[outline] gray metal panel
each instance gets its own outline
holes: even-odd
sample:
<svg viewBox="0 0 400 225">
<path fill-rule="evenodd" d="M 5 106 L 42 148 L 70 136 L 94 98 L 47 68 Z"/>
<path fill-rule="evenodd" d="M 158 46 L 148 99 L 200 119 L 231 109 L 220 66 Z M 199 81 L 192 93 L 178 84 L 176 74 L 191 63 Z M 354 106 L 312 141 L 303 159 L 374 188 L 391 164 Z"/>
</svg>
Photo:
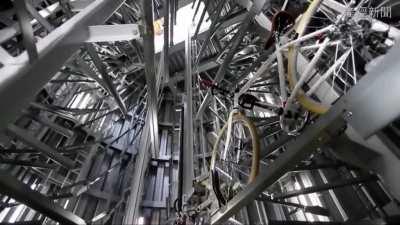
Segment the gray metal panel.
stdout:
<svg viewBox="0 0 400 225">
<path fill-rule="evenodd" d="M 353 128 L 365 138 L 370 136 L 375 133 L 400 116 L 400 104 L 398 103 L 400 98 L 400 75 L 399 77 L 400 65 L 399 61 L 400 53 L 400 42 L 397 42 L 380 63 L 369 71 L 369 76 L 365 76 L 349 94 L 347 98 L 352 100 L 348 104 L 348 108 L 352 115 L 349 122 Z"/>
</svg>

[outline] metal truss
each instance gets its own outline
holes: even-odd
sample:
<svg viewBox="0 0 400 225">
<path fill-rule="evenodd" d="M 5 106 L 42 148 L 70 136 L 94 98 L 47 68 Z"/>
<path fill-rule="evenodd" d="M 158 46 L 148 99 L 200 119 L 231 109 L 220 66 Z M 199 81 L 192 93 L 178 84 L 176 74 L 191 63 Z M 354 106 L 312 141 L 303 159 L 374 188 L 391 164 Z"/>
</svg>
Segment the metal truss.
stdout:
<svg viewBox="0 0 400 225">
<path fill-rule="evenodd" d="M 243 84 L 273 52 L 264 50 L 265 40 L 272 28 L 270 20 L 284 0 L 218 0 L 177 1 L 173 0 L 136 1 L 132 0 L 58 1 L 16 1 L 0 13 L 0 127 L 5 131 L 0 134 L 1 216 L 6 223 L 21 210 L 15 224 L 22 220 L 39 224 L 136 224 L 143 219 L 147 223 L 156 224 L 176 220 L 176 215 L 196 211 L 204 224 L 209 216 L 211 225 L 229 222 L 282 224 L 281 220 L 292 220 L 295 213 L 320 221 L 318 215 L 309 215 L 304 202 L 294 202 L 292 198 L 324 191 L 326 200 L 318 210 L 335 209 L 334 219 L 346 220 L 349 216 L 343 208 L 340 193 L 346 193 L 360 198 L 364 205 L 377 219 L 386 213 L 370 193 L 371 186 L 380 190 L 393 202 L 392 195 L 386 192 L 381 178 L 364 171 L 366 161 L 346 158 L 338 142 L 344 140 L 346 125 L 353 128 L 364 137 L 371 136 L 399 116 L 397 86 L 400 82 L 396 75 L 396 59 L 400 52 L 399 43 L 387 54 L 381 65 L 373 69 L 344 97 L 338 100 L 328 114 L 312 120 L 308 127 L 297 137 L 287 135 L 280 129 L 278 116 L 267 117 L 257 112 L 250 118 L 256 122 L 262 140 L 261 161 L 261 174 L 225 205 L 221 207 L 210 193 L 209 166 L 212 146 L 218 131 L 228 119 L 229 99 L 202 88 L 201 80 L 209 80 L 227 89 L 232 89 Z M 189 4 L 194 12 L 193 24 L 184 42 L 175 43 L 178 9 Z M 274 86 L 278 81 L 275 77 L 269 76 L 257 81 L 249 90 L 264 93 L 274 102 L 277 95 Z M 158 22 L 163 17 L 164 46 L 159 54 L 154 52 L 154 20 Z M 334 10 L 343 10 L 341 5 L 332 0 L 323 3 Z M 347 176 L 339 181 L 327 176 L 332 172 Z M 302 186 L 300 190 L 287 188 L 296 184 Z M 200 29 L 207 21 L 211 24 L 206 30 Z M 398 36 L 398 30 L 392 29 L 389 35 Z M 310 181 L 311 187 L 303 183 L 310 178 L 319 180 Z M 307 65 L 308 56 L 299 56 Z M 344 192 L 336 191 L 339 187 L 345 188 Z M 305 224 L 297 220 L 290 224 Z"/>
<path fill-rule="evenodd" d="M 11 205 L 5 208 L 5 222 L 17 212 L 10 202 L 24 203 L 22 221 L 27 218 L 40 219 L 39 223 L 52 223 L 51 220 L 64 224 L 83 224 L 94 222 L 106 221 L 122 222 L 124 209 L 121 205 L 121 200 L 128 196 L 129 192 L 113 189 L 112 182 L 122 189 L 129 187 L 129 181 L 122 181 L 134 168 L 134 158 L 137 152 L 138 141 L 147 111 L 146 100 L 146 82 L 139 78 L 143 75 L 145 66 L 141 45 L 137 41 L 141 36 L 137 23 L 140 18 L 138 5 L 133 1 L 108 1 L 76 1 L 15 1 L 1 11 L 1 44 L 0 70 L 3 75 L 0 82 L 2 113 L 0 126 L 7 132 L 2 134 L 1 149 L 1 167 L 3 179 L 2 200 Z M 93 215 L 87 215 L 85 208 L 98 201 L 104 211 Z M 31 198 L 23 197 L 28 191 Z M 15 12 L 18 20 L 12 21 Z M 12 101 L 8 96 L 13 96 Z"/>
</svg>

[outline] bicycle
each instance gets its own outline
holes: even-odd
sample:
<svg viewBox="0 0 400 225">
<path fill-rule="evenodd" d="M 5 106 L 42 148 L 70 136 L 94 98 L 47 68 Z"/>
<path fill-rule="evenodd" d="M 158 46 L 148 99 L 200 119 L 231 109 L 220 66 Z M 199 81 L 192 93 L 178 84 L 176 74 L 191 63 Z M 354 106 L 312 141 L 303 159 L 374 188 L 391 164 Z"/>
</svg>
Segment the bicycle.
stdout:
<svg viewBox="0 0 400 225">
<path fill-rule="evenodd" d="M 260 163 L 260 142 L 255 125 L 245 114 L 244 110 L 253 110 L 253 107 L 261 106 L 262 109 L 279 116 L 281 129 L 290 135 L 299 135 L 307 123 L 310 116 L 316 116 L 326 113 L 332 104 L 359 80 L 364 72 L 363 68 L 370 62 L 382 55 L 393 45 L 394 36 L 400 33 L 389 25 L 387 29 L 383 31 L 373 27 L 374 24 L 383 25 L 380 21 L 360 15 L 360 7 L 369 1 L 363 0 L 356 4 L 353 0 L 343 5 L 333 0 L 313 0 L 305 12 L 296 23 L 285 13 L 279 12 L 274 16 L 273 27 L 273 35 L 268 39 L 267 47 L 276 49 L 249 78 L 236 87 L 234 93 L 224 90 L 213 83 L 215 90 L 233 99 L 233 106 L 226 123 L 219 132 L 213 147 L 210 169 L 211 173 L 212 187 L 220 205 L 224 205 L 247 184 L 253 182 L 258 174 Z M 252 85 L 271 71 L 273 67 L 277 67 L 276 72 L 279 82 L 278 104 L 261 103 L 256 97 L 248 94 Z M 358 52 L 366 41 L 368 48 L 364 53 Z M 355 13 L 346 15 L 347 10 Z M 334 7 L 342 9 L 334 11 Z M 329 97 L 323 92 L 329 92 Z M 336 57 L 329 58 L 329 54 Z M 285 69 L 285 58 L 287 62 Z"/>
<path fill-rule="evenodd" d="M 255 179 L 259 172 L 260 152 L 260 144 L 256 126 L 245 114 L 241 109 L 251 109 L 255 106 L 274 112 L 278 114 L 283 111 L 281 108 L 271 105 L 261 103 L 254 96 L 247 94 L 241 94 L 240 90 L 230 94 L 233 97 L 233 109 L 230 113 L 227 122 L 219 132 L 213 148 L 210 165 L 212 186 L 214 192 L 220 204 L 224 204 L 238 192 L 243 183 L 251 183 Z M 219 89 L 216 90 L 225 94 L 230 92 Z M 249 151 L 245 151 L 245 145 L 247 149 L 252 149 Z M 238 168 L 239 165 L 243 168 Z"/>
</svg>

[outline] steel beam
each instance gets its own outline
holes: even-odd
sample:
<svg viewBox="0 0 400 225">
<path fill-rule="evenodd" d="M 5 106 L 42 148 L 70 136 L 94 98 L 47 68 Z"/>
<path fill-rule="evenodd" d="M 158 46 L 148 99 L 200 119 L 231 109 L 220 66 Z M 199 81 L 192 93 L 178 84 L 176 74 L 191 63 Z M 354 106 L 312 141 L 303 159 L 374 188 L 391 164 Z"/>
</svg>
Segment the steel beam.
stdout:
<svg viewBox="0 0 400 225">
<path fill-rule="evenodd" d="M 106 200 L 110 199 L 112 202 L 116 202 L 120 200 L 121 198 L 122 197 L 111 193 L 109 193 L 102 191 L 94 189 L 91 189 L 86 192 L 85 193 L 99 199 Z"/>
<path fill-rule="evenodd" d="M 178 166 L 177 179 L 178 179 L 177 183 L 178 188 L 177 189 L 177 203 L 178 211 L 182 211 L 182 206 L 183 186 L 183 173 L 184 147 L 184 135 L 185 129 L 184 116 L 185 114 L 184 109 L 185 111 L 184 106 L 181 107 L 180 116 L 180 120 L 179 139 L 179 157 Z"/>
<path fill-rule="evenodd" d="M 51 201 L 45 196 L 36 191 L 32 190 L 29 186 L 18 180 L 4 171 L 0 171 L 0 192 L 18 201 L 39 212 L 57 222 L 64 225 L 86 225 L 85 221 L 71 212 L 67 211 L 57 204 Z"/>
<path fill-rule="evenodd" d="M 9 26 L 2 29 L 0 29 L 0 42 L 1 44 L 16 36 L 21 33 L 21 31 L 20 27 L 17 21 Z M 54 13 L 58 12 L 61 8 L 59 2 L 57 2 L 39 11 L 39 15 L 45 19 L 50 16 Z M 31 20 L 30 23 L 33 26 L 37 24 L 39 22 L 36 20 Z"/>
<path fill-rule="evenodd" d="M 34 220 L 30 221 L 23 221 L 11 223 L 4 222 L 0 223 L 0 225 L 41 225 L 43 224 L 42 221 L 38 220 Z"/>
<path fill-rule="evenodd" d="M 159 151 L 158 117 L 158 94 L 157 85 L 155 69 L 154 38 L 153 13 L 153 5 L 152 1 L 141 0 L 142 9 L 143 17 L 143 45 L 145 46 L 144 51 L 145 69 L 145 73 L 147 88 L 148 97 L 147 101 L 148 105 L 148 114 L 150 126 L 150 133 L 152 145 L 152 155 L 154 158 Z"/>
<path fill-rule="evenodd" d="M 276 150 L 282 147 L 293 139 L 295 137 L 284 134 L 282 134 L 278 139 L 269 144 L 268 144 L 263 148 L 262 149 L 260 154 L 260 158 L 262 158 L 262 159 L 266 157 L 272 153 Z"/>
<path fill-rule="evenodd" d="M 284 220 L 284 221 L 271 220 L 267 223 L 270 225 L 345 225 L 345 223 L 341 222 L 317 222 L 299 221 L 288 221 Z M 370 223 L 366 223 L 362 225 L 370 225 Z"/>
<path fill-rule="evenodd" d="M 299 190 L 290 191 L 285 193 L 278 194 L 273 196 L 273 199 L 277 199 L 280 200 L 297 196 L 302 195 L 318 192 L 326 191 L 329 190 L 348 186 L 363 183 L 374 181 L 375 181 L 379 178 L 378 177 L 374 175 L 369 176 L 357 178 L 340 181 L 326 184 L 324 184 L 317 186 L 310 187 Z"/>
<path fill-rule="evenodd" d="M 25 48 L 27 51 L 29 58 L 29 62 L 32 63 L 38 58 L 38 53 L 36 45 L 32 27 L 30 23 L 31 20 L 28 11 L 27 7 L 27 3 L 23 0 L 15 0 L 14 3 L 15 8 L 18 19 L 19 24 L 22 32 L 23 40 L 23 44 Z"/>
<path fill-rule="evenodd" d="M 387 222 L 381 219 L 377 219 L 373 220 L 364 220 L 356 221 L 336 222 L 332 221 L 328 222 L 318 222 L 298 221 L 282 221 L 270 220 L 268 224 L 271 225 L 395 225 L 399 222 L 397 221 L 391 221 Z"/>
<path fill-rule="evenodd" d="M 61 165 L 66 167 L 70 169 L 74 169 L 75 165 L 74 161 L 64 156 L 63 156 L 54 149 L 47 145 L 41 142 L 27 132 L 27 131 L 12 124 L 10 124 L 7 130 L 10 134 L 14 136 L 26 144 L 31 146 L 50 157 L 50 158 L 54 160 Z"/>
<path fill-rule="evenodd" d="M 113 81 L 109 75 L 106 67 L 100 58 L 95 48 L 92 44 L 85 44 L 86 48 L 93 62 L 101 76 L 109 92 L 113 97 L 117 104 L 123 115 L 126 116 L 128 113 L 125 103 L 118 92 Z"/>
<path fill-rule="evenodd" d="M 0 62 L 3 64 L 7 64 L 14 63 L 15 61 L 14 57 L 7 52 L 4 48 L 0 46 Z"/>
<path fill-rule="evenodd" d="M 213 58 L 204 62 L 201 62 L 199 66 L 195 68 L 195 73 L 201 73 L 217 67 L 220 65 L 216 60 L 217 60 L 217 58 Z M 168 79 L 166 85 L 170 88 L 172 92 L 177 92 L 176 89 L 176 84 L 179 82 L 184 80 L 185 76 L 185 71 L 183 71 L 175 74 L 174 77 Z"/>
<path fill-rule="evenodd" d="M 16 149 L 2 149 L 0 150 L 0 154 L 8 154 L 15 153 L 19 154 L 28 153 L 39 153 L 37 150 L 33 149 L 18 149 L 14 148 Z"/>
<path fill-rule="evenodd" d="M 86 8 L 87 6 L 91 4 L 94 0 L 77 0 L 75 1 L 70 1 L 68 2 L 71 7 L 71 11 L 75 12 L 79 12 Z"/>
<path fill-rule="evenodd" d="M 92 113 L 96 112 L 107 111 L 108 109 L 87 108 L 81 108 L 83 109 L 77 108 L 73 108 L 63 107 L 55 105 L 47 104 L 42 104 L 35 102 L 36 103 L 31 103 L 31 105 L 42 110 L 43 110 L 54 113 L 61 113 L 67 115 L 80 115 Z M 72 118 L 71 121 L 75 121 L 76 120 Z"/>
<path fill-rule="evenodd" d="M 218 18 L 226 2 L 226 0 L 219 1 L 215 9 L 215 12 L 211 13 L 210 16 L 216 14 L 217 16 L 212 22 L 207 32 L 206 31 L 206 36 L 204 41 L 201 46 L 197 56 L 196 57 L 196 63 L 199 62 L 200 59 L 210 40 L 213 34 L 216 30 L 215 28 L 218 22 Z"/>
<path fill-rule="evenodd" d="M 222 81 L 225 75 L 227 67 L 228 67 L 232 60 L 243 38 L 247 32 L 253 18 L 259 13 L 266 2 L 266 0 L 258 0 L 253 3 L 251 8 L 247 14 L 239 29 L 233 38 L 232 45 L 227 54 L 223 62 L 220 66 L 215 76 L 214 81 L 216 84 Z M 202 115 L 204 111 L 208 106 L 212 98 L 212 94 L 211 91 L 208 91 L 196 115 L 196 120 L 199 120 Z"/>
<path fill-rule="evenodd" d="M 194 146 L 193 139 L 194 135 L 193 122 L 193 87 L 192 60 L 192 47 L 191 49 L 192 39 L 191 31 L 192 30 L 188 29 L 186 37 L 185 46 L 185 86 L 184 107 L 184 145 L 183 158 L 179 159 L 183 161 L 183 196 L 183 203 L 190 197 L 193 192 L 194 166 L 194 160 L 193 156 Z"/>
<path fill-rule="evenodd" d="M 237 23 L 239 23 L 245 19 L 246 15 L 246 13 L 244 12 L 232 18 L 227 19 L 227 20 L 222 22 L 220 26 L 219 26 L 221 30 L 222 30 Z M 185 41 L 183 41 L 181 42 L 176 44 L 170 48 L 170 54 L 173 54 L 180 51 L 184 50 L 185 46 Z M 202 39 L 206 38 L 207 34 L 208 34 L 209 30 L 207 30 L 197 35 L 196 39 Z M 172 26 L 171 27 L 172 29 Z"/>
<path fill-rule="evenodd" d="M 104 0 L 102 1 L 95 1 L 79 13 L 74 16 L 69 20 L 42 39 L 38 40 L 36 44 L 38 52 L 38 58 L 33 64 L 29 64 L 29 59 L 27 54 L 22 54 L 15 58 L 17 63 L 4 65 L 0 70 L 1 75 L 0 80 L 0 107 L 2 110 L 2 115 L 0 118 L 0 128 L 4 128 L 18 117 L 21 108 L 26 107 L 31 100 L 35 97 L 37 93 L 54 75 L 71 55 L 78 50 L 83 42 L 89 37 L 88 26 L 92 25 L 101 24 L 120 7 L 124 0 Z"/>
<path fill-rule="evenodd" d="M 31 5 L 31 3 L 27 2 L 26 3 L 26 8 L 29 13 L 49 32 L 52 32 L 50 31 L 54 30 L 54 26 L 52 25 Z"/>
<path fill-rule="evenodd" d="M 264 13 L 260 12 L 259 14 L 255 16 L 255 21 L 263 28 L 269 31 L 271 30 L 272 26 L 272 24 L 270 20 L 268 19 Z M 235 0 L 237 3 L 248 10 L 250 10 L 252 5 L 253 5 L 253 2 L 249 0 Z"/>
<path fill-rule="evenodd" d="M 86 42 L 104 42 L 123 41 L 127 41 L 140 38 L 139 27 L 137 24 L 116 24 L 114 25 L 103 25 L 89 26 L 88 31 L 89 29 L 89 36 Z"/>
<path fill-rule="evenodd" d="M 73 131 L 62 126 L 49 119 L 49 118 L 45 116 L 41 116 L 28 113 L 27 116 L 36 121 L 50 128 L 58 133 L 63 135 L 68 138 L 71 138 L 74 134 L 74 132 Z"/>
<path fill-rule="evenodd" d="M 72 113 L 67 113 L 64 111 L 58 109 L 54 107 L 50 107 L 53 105 L 42 104 L 37 102 L 33 102 L 29 104 L 31 105 L 30 106 L 35 108 L 49 112 L 67 120 L 69 120 L 75 123 L 79 123 L 79 121 L 74 118 L 71 114 Z"/>
<path fill-rule="evenodd" d="M 48 164 L 45 162 L 38 162 L 26 160 L 18 160 L 6 159 L 2 158 L 4 159 L 0 159 L 0 164 L 18 165 L 21 166 L 35 167 L 51 169 L 54 169 L 58 166 L 55 164 Z"/>
<path fill-rule="evenodd" d="M 55 80 L 51 80 L 50 83 L 92 83 L 96 82 L 94 80 L 86 79 L 57 79 Z"/>
<path fill-rule="evenodd" d="M 151 139 L 149 136 L 151 131 L 150 127 L 151 120 L 149 114 L 146 118 L 146 122 L 143 129 L 142 133 L 140 137 L 138 154 L 137 154 L 135 162 L 135 168 L 134 172 L 133 177 L 130 184 L 130 195 L 126 203 L 127 207 L 126 206 L 125 216 L 123 220 L 123 224 L 137 224 L 139 216 L 139 208 L 141 204 L 142 198 L 142 194 L 145 175 L 150 157 L 149 151 L 151 144 Z"/>
<path fill-rule="evenodd" d="M 165 209 L 167 204 L 166 205 L 166 201 L 156 201 L 144 200 L 142 203 L 142 207 L 149 208 Z"/>
<path fill-rule="evenodd" d="M 328 163 L 324 164 L 320 164 L 302 165 L 298 166 L 291 172 L 302 171 L 316 170 L 325 169 L 337 169 L 341 167 L 345 167 L 346 165 L 347 169 L 349 167 L 347 164 L 343 163 Z M 352 168 L 354 168 L 353 166 Z"/>
</svg>

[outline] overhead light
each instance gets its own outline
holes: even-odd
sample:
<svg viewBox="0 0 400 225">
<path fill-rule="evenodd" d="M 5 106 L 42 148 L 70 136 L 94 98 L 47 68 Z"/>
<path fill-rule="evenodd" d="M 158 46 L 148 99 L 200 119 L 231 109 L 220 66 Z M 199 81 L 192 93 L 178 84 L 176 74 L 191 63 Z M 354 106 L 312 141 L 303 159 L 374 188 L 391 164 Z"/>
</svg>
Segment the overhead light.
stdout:
<svg viewBox="0 0 400 225">
<path fill-rule="evenodd" d="M 139 217 L 138 220 L 138 225 L 144 225 L 145 223 L 145 218 L 143 217 Z"/>
</svg>

